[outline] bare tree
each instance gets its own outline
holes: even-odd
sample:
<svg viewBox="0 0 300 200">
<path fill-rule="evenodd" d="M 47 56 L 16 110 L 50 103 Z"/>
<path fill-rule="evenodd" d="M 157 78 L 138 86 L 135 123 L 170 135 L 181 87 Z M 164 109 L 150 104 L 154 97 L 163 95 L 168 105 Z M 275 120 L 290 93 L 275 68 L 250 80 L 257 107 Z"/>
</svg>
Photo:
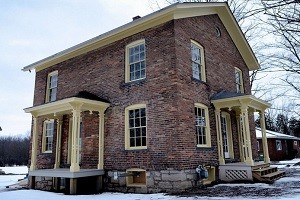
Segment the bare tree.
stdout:
<svg viewBox="0 0 300 200">
<path fill-rule="evenodd" d="M 278 88 L 282 88 L 282 90 L 286 90 L 285 97 L 295 102 L 294 112 L 299 116 L 300 102 L 300 30 L 300 0 L 261 0 L 262 4 L 264 8 L 264 13 L 267 17 L 265 23 L 268 24 L 268 29 L 269 33 L 273 35 L 273 44 L 268 46 L 269 51 L 270 53 L 266 55 L 267 61 L 267 65 L 272 67 L 272 71 L 276 71 L 278 75 L 278 80 L 281 80 L 281 84 L 280 82 L 275 85 Z"/>
</svg>

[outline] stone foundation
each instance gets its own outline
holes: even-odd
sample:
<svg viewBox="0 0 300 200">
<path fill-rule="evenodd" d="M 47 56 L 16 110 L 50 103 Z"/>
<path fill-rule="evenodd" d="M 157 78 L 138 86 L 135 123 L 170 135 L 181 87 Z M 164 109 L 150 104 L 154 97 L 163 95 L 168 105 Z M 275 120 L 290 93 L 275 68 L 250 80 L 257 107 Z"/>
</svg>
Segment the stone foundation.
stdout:
<svg viewBox="0 0 300 200">
<path fill-rule="evenodd" d="M 49 191 L 53 189 L 53 179 L 50 177 L 35 177 L 35 189 L 47 191 Z"/>
<path fill-rule="evenodd" d="M 108 171 L 104 181 L 105 190 L 110 191 L 126 192 L 141 193 L 146 193 L 169 192 L 174 192 L 174 191 L 178 192 L 186 190 L 186 189 L 194 187 L 201 183 L 197 180 L 197 175 L 195 169 L 186 170 L 182 170 L 166 169 L 168 170 L 154 171 L 146 171 L 146 184 L 128 184 L 126 180 L 128 178 L 125 171 Z"/>
</svg>

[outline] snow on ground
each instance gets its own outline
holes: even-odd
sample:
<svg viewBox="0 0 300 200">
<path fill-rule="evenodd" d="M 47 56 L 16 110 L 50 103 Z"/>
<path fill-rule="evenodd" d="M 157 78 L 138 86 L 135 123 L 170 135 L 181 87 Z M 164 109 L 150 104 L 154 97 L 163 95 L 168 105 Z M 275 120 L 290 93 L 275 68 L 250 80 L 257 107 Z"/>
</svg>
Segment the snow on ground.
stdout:
<svg viewBox="0 0 300 200">
<path fill-rule="evenodd" d="M 0 193 L 1 191 L 1 190 L 5 189 L 6 186 L 14 184 L 17 182 L 18 182 L 19 179 L 23 179 L 24 177 L 24 175 L 0 175 Z M 1 198 L 1 193 L 0 196 Z"/>
<path fill-rule="evenodd" d="M 245 200 L 262 199 L 262 197 L 254 197 L 250 196 L 246 197 L 241 196 L 231 197 L 217 197 L 197 196 L 183 197 L 167 195 L 161 193 L 155 194 L 134 194 L 112 193 L 104 193 L 96 195 L 66 195 L 57 193 L 40 191 L 36 190 L 17 190 L 19 191 L 0 192 L 0 198 L 7 200 L 41 200 L 41 196 L 43 200 L 52 200 L 56 199 L 61 200 L 121 200 L 119 199 L 126 200 L 198 200 L 202 199 L 215 200 L 227 200 L 231 199 L 238 200 L 240 199 Z M 291 195 L 283 197 L 263 197 L 263 199 L 274 200 L 300 200 L 300 194 L 296 195 Z"/>
<path fill-rule="evenodd" d="M 18 190 L 10 191 L 4 188 L 5 186 L 13 184 L 17 182 L 17 180 L 24 177 L 24 175 L 4 175 L 0 176 L 0 199 L 11 200 L 40 200 L 41 198 L 44 200 L 51 200 L 55 199 L 60 200 L 131 200 L 206 200 L 251 200 L 256 199 L 279 200 L 300 200 L 300 166 L 292 166 L 300 161 L 300 159 L 295 159 L 290 161 L 281 161 L 276 164 L 286 171 L 289 172 L 287 176 L 278 180 L 273 184 L 256 183 L 254 184 L 219 184 L 203 190 L 202 193 L 194 194 L 186 194 L 182 196 L 167 195 L 162 193 L 154 194 L 135 194 L 113 193 L 105 193 L 94 195 L 66 195 L 59 193 L 48 192 L 36 190 Z M 17 167 L 17 169 L 11 168 L 0 168 L 7 173 L 15 173 L 19 174 L 23 173 L 27 173 L 27 167 Z"/>
<path fill-rule="evenodd" d="M 15 166 L 13 167 L 0 167 L 0 170 L 4 171 L 7 174 L 27 174 L 28 172 L 28 167 L 26 166 Z"/>
</svg>

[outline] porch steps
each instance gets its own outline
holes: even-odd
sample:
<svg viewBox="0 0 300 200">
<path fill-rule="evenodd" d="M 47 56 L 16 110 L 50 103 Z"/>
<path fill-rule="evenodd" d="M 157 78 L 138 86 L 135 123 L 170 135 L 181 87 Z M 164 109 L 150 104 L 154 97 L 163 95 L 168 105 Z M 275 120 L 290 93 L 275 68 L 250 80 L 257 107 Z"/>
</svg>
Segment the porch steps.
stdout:
<svg viewBox="0 0 300 200">
<path fill-rule="evenodd" d="M 256 165 L 252 167 L 252 171 L 253 179 L 258 181 L 261 182 L 271 183 L 280 178 L 284 176 L 286 172 L 278 170 L 277 167 L 270 167 L 270 164 L 266 163 L 265 163 L 263 164 Z"/>
</svg>

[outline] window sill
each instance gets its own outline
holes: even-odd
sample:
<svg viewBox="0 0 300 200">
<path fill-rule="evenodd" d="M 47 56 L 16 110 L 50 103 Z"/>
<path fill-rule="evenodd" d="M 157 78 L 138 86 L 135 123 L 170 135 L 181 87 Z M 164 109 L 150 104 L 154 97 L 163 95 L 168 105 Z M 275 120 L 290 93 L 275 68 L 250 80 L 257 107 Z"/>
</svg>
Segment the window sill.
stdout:
<svg viewBox="0 0 300 200">
<path fill-rule="evenodd" d="M 130 151 L 135 150 L 147 150 L 147 147 L 128 147 L 124 149 Z"/>
<path fill-rule="evenodd" d="M 204 148 L 209 149 L 207 148 L 212 148 L 212 146 L 208 146 L 200 145 L 195 146 L 198 148 Z"/>
<path fill-rule="evenodd" d="M 121 83 L 121 87 L 136 86 L 134 85 L 138 86 L 142 85 L 146 82 L 146 78 L 142 78 L 144 79 L 140 79 L 132 81 L 125 82 Z"/>
</svg>

